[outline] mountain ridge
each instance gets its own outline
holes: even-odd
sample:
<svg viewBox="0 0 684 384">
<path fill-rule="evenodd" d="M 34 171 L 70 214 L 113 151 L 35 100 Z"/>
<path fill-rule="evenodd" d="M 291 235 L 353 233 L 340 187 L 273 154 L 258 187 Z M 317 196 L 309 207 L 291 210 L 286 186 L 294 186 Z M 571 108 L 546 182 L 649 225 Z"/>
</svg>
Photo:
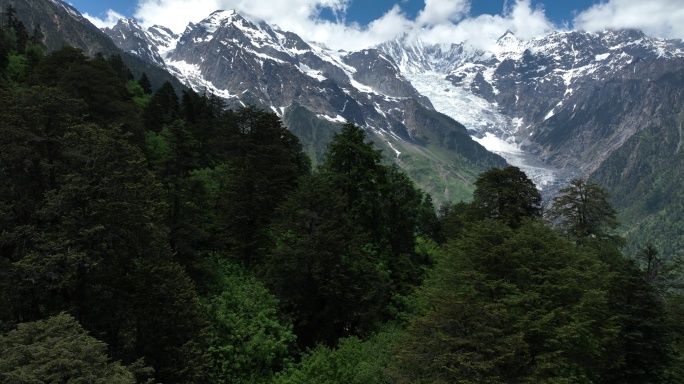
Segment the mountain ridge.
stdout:
<svg viewBox="0 0 684 384">
<path fill-rule="evenodd" d="M 476 174 L 492 166 L 503 166 L 505 162 L 472 140 L 461 124 L 435 111 L 429 99 L 420 94 L 402 74 L 393 59 L 377 49 L 367 49 L 355 52 L 335 51 L 302 40 L 299 36 L 263 22 L 252 22 L 234 11 L 215 11 L 198 23 L 190 23 L 176 40 L 161 40 L 163 48 L 159 48 L 159 41 L 153 41 L 152 34 L 131 21 L 121 21 L 113 28 L 105 30 L 121 47 L 165 68 L 198 92 L 209 92 L 222 98 L 233 106 L 252 104 L 272 111 L 290 123 L 294 121 L 289 115 L 299 107 L 304 107 L 319 119 L 332 124 L 326 130 L 348 121 L 365 128 L 384 150 L 386 155 L 410 174 L 439 200 L 452 199 L 468 199 Z M 312 123 L 306 127 L 290 127 L 304 138 L 313 136 L 311 130 L 320 123 Z M 431 169 L 443 168 L 437 163 L 455 163 L 447 167 L 451 171 L 437 172 Z M 321 150 L 313 150 L 308 153 L 315 157 Z M 420 167 L 413 164 L 419 158 Z M 296 121 L 312 121 L 307 118 Z"/>
<path fill-rule="evenodd" d="M 394 58 L 402 70 L 413 75 L 412 80 L 421 93 L 429 91 L 426 87 L 421 88 L 415 80 L 425 73 L 441 76 L 450 82 L 447 86 L 483 100 L 486 112 L 501 115 L 498 121 L 471 121 L 454 112 L 451 117 L 464 123 L 474 135 L 481 138 L 490 133 L 517 145 L 527 152 L 536 154 L 548 165 L 563 169 L 573 169 L 582 174 L 589 174 L 597 168 L 616 143 L 621 144 L 634 133 L 632 124 L 615 122 L 609 129 L 613 134 L 595 139 L 609 151 L 597 158 L 593 152 L 585 150 L 578 143 L 568 142 L 569 137 L 578 137 L 598 130 L 596 124 L 583 128 L 579 123 L 569 127 L 556 115 L 561 115 L 566 119 L 573 116 L 573 110 L 605 84 L 654 79 L 681 67 L 684 56 L 684 44 L 680 41 L 650 38 L 636 30 L 596 32 L 557 32 L 524 42 L 509 31 L 501 36 L 491 52 L 469 49 L 465 43 L 445 45 L 429 45 L 404 38 L 381 44 L 378 48 Z M 600 101 L 593 97 L 593 104 L 585 109 L 610 102 L 605 94 Z M 632 128 L 620 128 L 621 124 Z M 569 134 L 571 129 L 580 130 Z"/>
</svg>

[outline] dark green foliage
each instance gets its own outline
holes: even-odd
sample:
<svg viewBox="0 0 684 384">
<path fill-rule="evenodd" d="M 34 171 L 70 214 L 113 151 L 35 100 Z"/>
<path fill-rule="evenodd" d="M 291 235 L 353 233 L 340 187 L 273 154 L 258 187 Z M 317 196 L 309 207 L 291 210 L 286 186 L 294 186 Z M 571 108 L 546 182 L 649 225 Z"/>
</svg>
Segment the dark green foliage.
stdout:
<svg viewBox="0 0 684 384">
<path fill-rule="evenodd" d="M 144 138 L 143 128 L 137 110 L 130 101 L 132 96 L 126 90 L 126 84 L 109 65 L 104 59 L 89 59 L 79 49 L 65 47 L 47 55 L 36 68 L 32 83 L 60 88 L 73 97 L 84 100 L 88 104 L 89 121 L 103 126 L 110 125 L 120 125 L 125 132 L 133 133 L 132 140 L 141 146 Z"/>
<path fill-rule="evenodd" d="M 4 23 L 0 23 L 0 88 L 11 87 L 15 87 L 25 82 L 33 72 L 35 68 L 43 57 L 43 49 L 39 44 L 35 44 L 29 39 L 24 26 L 22 22 L 16 18 L 16 12 L 10 3 L 5 10 L 5 14 L 2 19 Z"/>
<path fill-rule="evenodd" d="M 131 384 L 136 383 L 134 375 L 129 369 L 117 362 L 108 361 L 106 344 L 90 336 L 73 317 L 66 314 L 60 314 L 45 320 L 19 324 L 17 328 L 4 335 L 0 335 L 0 380 L 4 383 L 58 383 Z"/>
<path fill-rule="evenodd" d="M 153 113 L 169 95 L 171 111 L 178 118 L 163 127 L 159 133 L 148 131 L 147 136 L 148 161 L 166 188 L 170 211 L 168 217 L 171 230 L 171 244 L 184 265 L 189 268 L 198 268 L 200 259 L 208 252 L 217 251 L 239 263 L 252 267 L 258 264 L 270 242 L 267 228 L 276 207 L 297 184 L 298 178 L 309 172 L 309 164 L 296 137 L 284 128 L 276 115 L 252 108 L 246 108 L 236 111 L 222 111 L 222 104 L 212 97 L 202 97 L 193 92 L 184 93 L 182 110 L 175 111 L 175 96 L 169 87 L 156 93 L 145 114 Z"/>
<path fill-rule="evenodd" d="M 669 349 L 669 333 L 666 324 L 666 315 L 665 310 L 654 286 L 648 283 L 633 261 L 624 259 L 618 259 L 613 266 L 615 274 L 611 286 L 609 303 L 612 311 L 615 315 L 620 328 L 616 339 L 606 347 L 607 353 L 610 358 L 606 364 L 606 370 L 601 379 L 602 383 L 665 383 L 665 371 L 670 365 L 672 360 Z"/>
<path fill-rule="evenodd" d="M 107 59 L 107 62 L 110 67 L 115 73 L 115 74 L 119 79 L 121 83 L 126 83 L 135 79 L 132 73 L 123 61 L 122 57 L 118 54 L 114 54 Z"/>
<path fill-rule="evenodd" d="M 469 204 L 462 201 L 458 203 L 449 203 L 441 206 L 439 210 L 439 230 L 437 240 L 441 243 L 447 240 L 456 238 L 460 235 L 465 222 L 465 215 L 469 208 Z"/>
<path fill-rule="evenodd" d="M 0 87 L 2 84 L 2 78 L 4 77 L 4 73 L 9 62 L 9 47 L 5 39 L 5 33 L 4 29 L 0 28 Z"/>
<path fill-rule="evenodd" d="M 274 210 L 297 185 L 298 179 L 309 171 L 309 161 L 301 151 L 301 145 L 296 137 L 285 128 L 275 114 L 249 107 L 227 114 L 229 129 L 235 134 L 234 141 L 230 146 L 233 156 L 226 164 L 229 172 L 226 186 L 216 208 L 222 213 L 218 224 L 223 228 L 226 245 L 235 259 L 243 264 L 253 266 L 258 264 L 268 244 L 268 229 Z"/>
<path fill-rule="evenodd" d="M 77 100 L 69 98 L 61 92 L 45 88 L 35 88 L 18 92 L 1 92 L 0 99 L 3 107 L 0 111 L 0 129 L 2 133 L 0 137 L 0 179 L 4 182 L 0 183 L 0 198 L 5 211 L 2 235 L 2 256 L 9 258 L 13 253 L 21 251 L 12 245 L 22 237 L 14 238 L 25 231 L 24 226 L 30 223 L 46 191 L 57 187 L 57 176 L 63 169 L 62 161 L 58 155 L 60 148 L 60 138 L 64 136 L 71 126 L 82 123 L 82 116 L 85 110 L 85 104 Z"/>
<path fill-rule="evenodd" d="M 359 221 L 362 226 L 372 231 L 373 240 L 379 240 L 381 234 L 379 230 L 381 215 L 381 195 L 386 183 L 385 168 L 380 164 L 382 157 L 381 152 L 375 148 L 373 144 L 365 141 L 366 137 L 364 130 L 357 126 L 349 123 L 344 126 L 340 132 L 335 134 L 329 145 L 325 160 L 321 166 L 322 170 L 331 174 L 333 178 L 333 182 L 341 191 L 347 200 L 347 208 Z"/>
<path fill-rule="evenodd" d="M 523 382 L 527 383 L 554 382 L 590 383 L 600 377 L 605 357 L 600 346 L 613 340 L 617 327 L 608 310 L 608 281 L 605 268 L 589 253 L 583 252 L 558 237 L 554 232 L 535 221 L 524 221 L 516 233 L 503 224 L 486 220 L 475 225 L 447 247 L 435 273 L 427 283 L 425 292 L 435 311 L 414 321 L 408 331 L 407 340 L 396 347 L 398 362 L 395 375 L 399 382 L 445 382 L 480 383 Z"/>
<path fill-rule="evenodd" d="M 327 175 L 333 187 L 344 197 L 346 207 L 345 211 L 368 237 L 369 245 L 378 255 L 383 263 L 390 269 L 394 287 L 399 292 L 405 293 L 409 285 L 419 282 L 421 277 L 421 267 L 425 262 L 416 258 L 415 251 L 415 236 L 425 234 L 421 232 L 421 218 L 435 219 L 425 212 L 423 195 L 408 177 L 395 166 L 390 167 L 382 164 L 382 155 L 371 142 L 366 142 L 365 132 L 359 127 L 352 124 L 346 124 L 341 131 L 334 135 L 324 162 L 320 166 L 320 172 Z"/>
<path fill-rule="evenodd" d="M 178 96 L 170 82 L 165 82 L 157 92 L 153 96 L 145 110 L 144 117 L 145 127 L 148 132 L 153 132 L 157 133 L 161 131 L 164 126 L 170 124 L 179 117 L 179 111 Z"/>
<path fill-rule="evenodd" d="M 40 24 L 36 24 L 30 39 L 30 43 L 31 43 L 38 46 L 43 50 L 47 49 L 46 48 L 44 41 L 45 41 L 45 36 L 43 32 L 43 30 Z"/>
<path fill-rule="evenodd" d="M 225 112 L 226 107 L 223 101 L 215 96 L 200 95 L 191 91 L 183 91 L 181 105 L 181 115 L 187 122 L 197 142 L 200 154 L 198 161 L 201 168 L 212 167 L 223 162 L 228 158 L 237 154 L 233 149 L 237 146 L 232 142 L 237 131 L 235 125 L 237 121 L 234 114 Z"/>
<path fill-rule="evenodd" d="M 158 162 L 159 168 L 157 172 L 158 179 L 162 182 L 165 187 L 170 210 L 168 216 L 172 247 L 182 258 L 186 255 L 183 232 L 187 217 L 188 210 L 183 207 L 185 201 L 189 200 L 190 187 L 188 180 L 190 171 L 197 168 L 198 147 L 190 132 L 186 129 L 184 121 L 178 120 L 168 126 L 164 127 L 159 136 L 164 142 L 165 151 L 160 159 L 153 159 Z M 183 259 L 183 263 L 190 262 Z"/>
<path fill-rule="evenodd" d="M 380 152 L 366 139 L 365 132 L 355 125 L 347 124 L 332 140 L 325 160 L 314 175 L 302 181 L 299 187 L 279 208 L 271 230 L 275 243 L 265 265 L 264 279 L 281 299 L 284 312 L 292 318 L 300 346 L 312 347 L 317 341 L 333 346 L 340 337 L 354 335 L 367 336 L 380 322 L 389 318 L 390 307 L 401 310 L 400 298 L 411 293 L 414 287 L 422 281 L 423 267 L 431 262 L 429 254 L 418 250 L 417 236 L 430 236 L 435 232 L 436 218 L 431 203 L 398 168 L 382 165 Z"/>
<path fill-rule="evenodd" d="M 394 284 L 393 291 L 403 294 L 411 293 L 412 288 L 422 283 L 423 272 L 422 268 L 432 262 L 416 252 L 416 236 L 432 237 L 436 231 L 436 214 L 430 200 L 423 200 L 423 194 L 415 186 L 408 176 L 395 166 L 386 167 L 385 176 L 387 185 L 382 194 L 382 212 L 380 217 L 384 220 L 383 227 L 383 241 L 387 243 L 386 249 L 381 250 L 388 255 L 383 260 L 391 272 L 390 276 Z"/>
<path fill-rule="evenodd" d="M 420 206 L 419 218 L 420 232 L 423 235 L 434 241 L 440 241 L 442 228 L 432 198 L 429 194 L 426 194 L 423 201 Z"/>
<path fill-rule="evenodd" d="M 284 311 L 293 319 L 294 327 L 300 345 L 310 347 L 319 341 L 334 346 L 338 338 L 355 334 L 365 334 L 373 329 L 382 314 L 389 297 L 389 283 L 388 274 L 368 243 L 369 239 L 347 211 L 347 202 L 344 196 L 331 185 L 324 175 L 316 175 L 302 181 L 296 192 L 289 197 L 279 209 L 277 218 L 272 226 L 275 237 L 275 246 L 264 266 L 265 279 L 282 302 Z"/>
<path fill-rule="evenodd" d="M 72 312 L 90 332 L 107 342 L 114 357 L 130 363 L 144 356 L 147 362 L 155 367 L 157 376 L 164 381 L 194 381 L 203 364 L 198 364 L 189 370 L 172 362 L 180 360 L 193 361 L 202 357 L 194 346 L 200 339 L 201 323 L 198 317 L 194 291 L 183 270 L 174 262 L 166 240 L 162 191 L 146 168 L 142 154 L 128 143 L 120 131 L 83 123 L 83 105 L 60 92 L 46 88 L 32 88 L 27 91 L 3 95 L 5 106 L 0 117 L 4 151 L 1 159 L 5 192 L 1 205 L 7 214 L 1 238 L 4 298 L 2 320 L 9 323 L 37 319 L 65 310 Z"/>
<path fill-rule="evenodd" d="M 29 40 L 29 36 L 25 26 L 17 17 L 17 13 L 16 10 L 12 4 L 8 4 L 6 8 L 3 11 L 3 29 L 13 34 L 15 40 L 14 44 L 10 46 L 10 50 L 14 50 L 15 52 L 20 54 L 23 53 L 26 45 Z"/>
<path fill-rule="evenodd" d="M 477 202 L 470 204 L 449 205 L 440 210 L 444 237 L 449 240 L 435 270 L 421 292 L 433 309 L 425 315 L 416 317 L 410 324 L 405 341 L 394 346 L 395 360 L 391 373 L 396 382 L 416 383 L 425 382 L 494 383 L 509 382 L 532 383 L 654 383 L 677 382 L 682 373 L 671 350 L 680 348 L 679 323 L 664 310 L 663 297 L 671 304 L 670 311 L 677 313 L 677 296 L 647 280 L 659 275 L 657 255 L 652 248 L 645 251 L 647 275 L 640 271 L 618 251 L 615 239 L 603 231 L 601 224 L 590 234 L 570 244 L 538 220 L 524 219 L 513 229 L 501 222 L 478 218 L 472 211 Z M 584 208 L 600 206 L 604 217 L 585 215 L 595 221 L 611 222 L 611 210 L 599 188 L 592 185 L 593 192 L 567 201 L 580 200 Z"/>
<path fill-rule="evenodd" d="M 608 200 L 608 193 L 597 184 L 580 179 L 570 180 L 570 185 L 560 190 L 558 196 L 554 197 L 552 207 L 549 211 L 549 218 L 556 223 L 561 232 L 568 238 L 581 244 L 589 239 L 608 240 L 620 245 L 622 240 L 612 232 L 619 224 L 616 218 L 616 212 Z"/>
<path fill-rule="evenodd" d="M 510 166 L 503 169 L 493 168 L 480 175 L 475 183 L 476 188 L 470 210 L 474 218 L 479 220 L 486 219 L 498 220 L 513 228 L 520 226 L 524 218 L 541 217 L 541 195 L 532 181 L 517 167 Z"/>
<path fill-rule="evenodd" d="M 146 73 L 144 72 L 143 72 L 138 81 L 138 83 L 141 87 L 144 93 L 147 94 L 151 94 L 152 92 L 152 86 L 148 77 Z"/>
<path fill-rule="evenodd" d="M 669 345 L 671 352 L 672 360 L 665 373 L 667 382 L 672 384 L 684 381 L 684 296 L 680 290 L 677 294 L 673 294 L 665 301 L 666 317 L 666 326 L 669 331 L 668 337 Z"/>
</svg>

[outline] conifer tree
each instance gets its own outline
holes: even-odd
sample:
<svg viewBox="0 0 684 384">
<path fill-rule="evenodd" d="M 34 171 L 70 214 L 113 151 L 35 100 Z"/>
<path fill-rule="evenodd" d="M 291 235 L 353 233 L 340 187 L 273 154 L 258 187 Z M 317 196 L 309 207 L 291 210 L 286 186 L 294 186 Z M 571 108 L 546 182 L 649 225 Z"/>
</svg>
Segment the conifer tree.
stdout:
<svg viewBox="0 0 684 384">
<path fill-rule="evenodd" d="M 507 225 L 514 228 L 520 225 L 523 219 L 527 217 L 541 217 L 541 195 L 532 181 L 518 167 L 510 166 L 503 169 L 494 168 L 481 174 L 475 183 L 476 188 L 474 192 L 470 210 L 475 219 L 492 219 L 501 221 Z"/>
<path fill-rule="evenodd" d="M 31 36 L 30 41 L 32 44 L 40 46 L 44 51 L 46 48 L 44 40 L 45 40 L 45 36 L 43 32 L 42 28 L 40 24 L 36 24 L 36 25 Z"/>
<path fill-rule="evenodd" d="M 44 320 L 19 324 L 17 328 L 4 335 L 0 334 L 0 381 L 7 383 L 53 383 L 62 382 L 66 383 L 87 382 L 91 383 L 132 384 L 136 383 L 134 375 L 129 369 L 118 362 L 113 362 L 108 359 L 106 344 L 90 336 L 72 316 L 62 313 Z"/>
<path fill-rule="evenodd" d="M 142 88 L 144 93 L 147 94 L 151 94 L 152 92 L 152 86 L 150 81 L 146 73 L 144 72 L 143 72 L 140 77 L 138 81 L 138 83 Z"/>
<path fill-rule="evenodd" d="M 146 130 L 152 132 L 159 133 L 165 125 L 167 125 L 179 118 L 179 109 L 180 111 L 178 96 L 170 82 L 166 81 L 154 94 L 144 113 L 144 121 Z"/>
<path fill-rule="evenodd" d="M 622 239 L 612 233 L 619 224 L 616 218 L 616 212 L 608 200 L 608 194 L 603 188 L 596 184 L 582 179 L 572 179 L 569 186 L 560 190 L 558 196 L 554 197 L 552 206 L 549 212 L 550 219 L 555 223 L 564 235 L 580 244 L 592 239 L 607 240 L 619 245 L 623 243 Z"/>
</svg>

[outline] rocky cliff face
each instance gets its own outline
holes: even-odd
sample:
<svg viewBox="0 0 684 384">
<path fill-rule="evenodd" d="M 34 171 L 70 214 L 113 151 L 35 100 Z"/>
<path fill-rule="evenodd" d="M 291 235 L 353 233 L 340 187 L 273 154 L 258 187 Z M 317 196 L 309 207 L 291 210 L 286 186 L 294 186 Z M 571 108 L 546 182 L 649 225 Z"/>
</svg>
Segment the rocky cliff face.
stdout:
<svg viewBox="0 0 684 384">
<path fill-rule="evenodd" d="M 132 17 L 128 19 L 121 19 L 114 27 L 103 30 L 121 50 L 135 55 L 148 62 L 157 66 L 165 67 L 164 61 L 161 57 L 179 37 L 167 28 L 160 26 L 154 26 L 145 31 Z"/>
</svg>

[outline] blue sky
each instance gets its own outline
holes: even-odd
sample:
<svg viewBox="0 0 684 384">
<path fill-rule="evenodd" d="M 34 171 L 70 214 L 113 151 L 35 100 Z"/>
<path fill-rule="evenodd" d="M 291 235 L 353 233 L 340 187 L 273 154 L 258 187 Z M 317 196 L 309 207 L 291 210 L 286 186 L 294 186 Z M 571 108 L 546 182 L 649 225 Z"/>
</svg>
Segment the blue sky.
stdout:
<svg viewBox="0 0 684 384">
<path fill-rule="evenodd" d="M 406 0 L 402 1 L 390 0 L 357 0 L 352 1 L 346 13 L 346 21 L 350 22 L 355 21 L 365 26 L 372 21 L 379 18 L 395 4 L 399 4 L 409 17 L 414 18 L 425 5 L 424 0 Z M 81 12 L 101 18 L 105 18 L 109 9 L 113 10 L 124 16 L 131 16 L 135 14 L 138 0 L 67 0 Z M 548 18 L 555 23 L 560 25 L 565 22 L 571 22 L 575 13 L 586 9 L 600 1 L 596 0 L 584 0 L 564 1 L 554 0 L 540 1 L 532 1 L 533 6 L 542 6 Z M 471 15 L 490 14 L 501 14 L 504 8 L 505 0 L 476 0 L 471 3 Z M 334 15 L 328 8 L 321 13 L 324 18 L 334 19 Z"/>
<path fill-rule="evenodd" d="M 672 38 L 684 38 L 684 0 L 418 0 L 144 0 L 67 0 L 99 27 L 111 25 L 120 17 L 134 17 L 144 26 L 159 24 L 181 33 L 189 21 L 197 22 L 216 9 L 234 9 L 248 18 L 261 19 L 296 33 L 308 40 L 323 42 L 332 48 L 357 49 L 373 45 L 404 33 L 420 33 L 421 37 L 429 42 L 444 42 L 467 41 L 478 47 L 485 47 L 507 30 L 511 30 L 519 37 L 527 39 L 557 30 L 578 29 L 594 30 L 626 28 L 638 28 L 653 36 Z"/>
</svg>

